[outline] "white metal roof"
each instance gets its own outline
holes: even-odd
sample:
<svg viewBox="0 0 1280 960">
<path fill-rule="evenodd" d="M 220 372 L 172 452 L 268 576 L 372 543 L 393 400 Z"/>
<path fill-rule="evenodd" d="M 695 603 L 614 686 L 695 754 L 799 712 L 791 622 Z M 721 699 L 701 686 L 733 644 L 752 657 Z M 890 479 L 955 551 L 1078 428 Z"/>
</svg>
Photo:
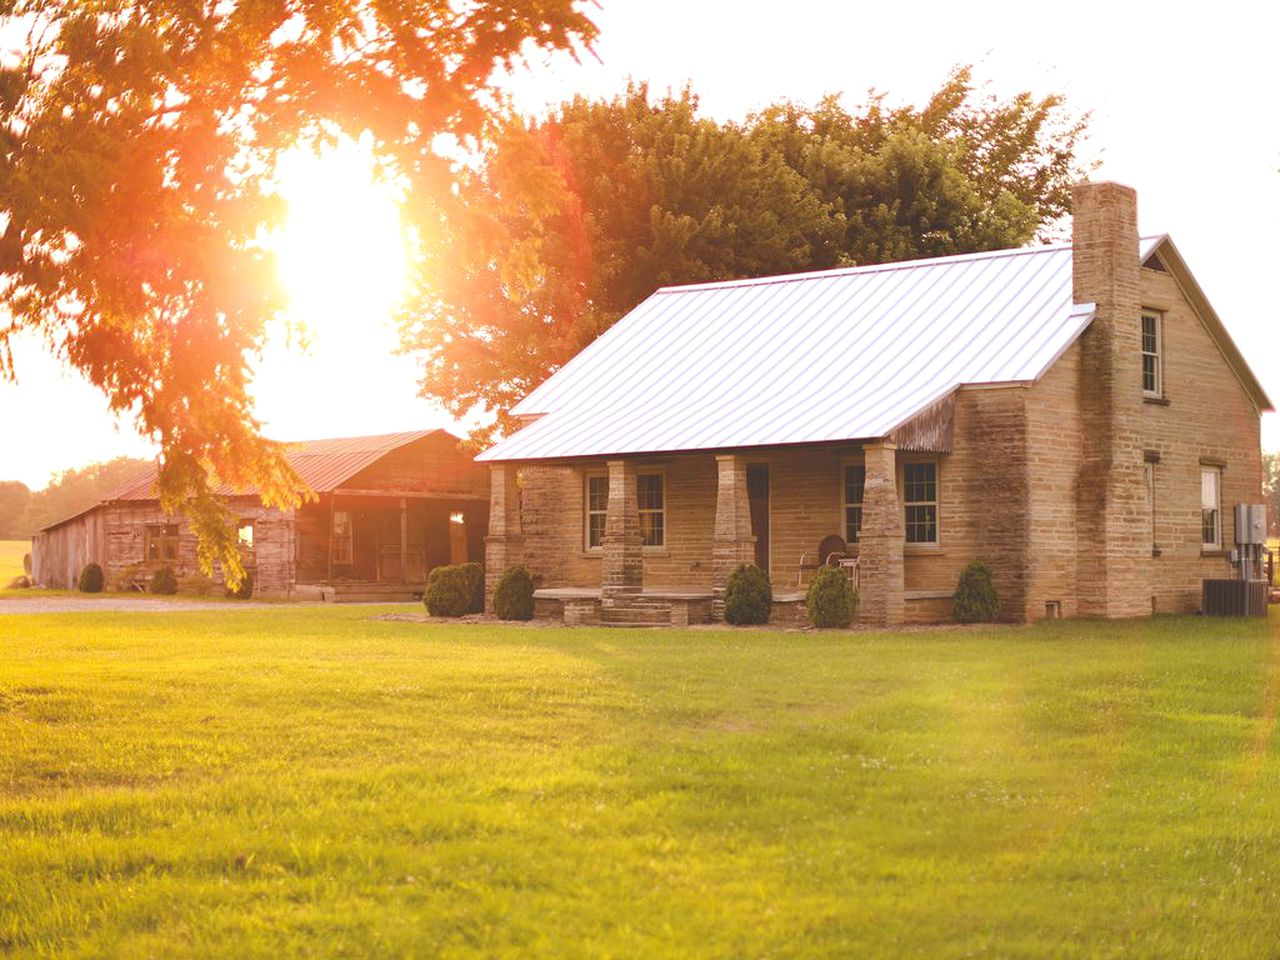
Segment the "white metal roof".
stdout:
<svg viewBox="0 0 1280 960">
<path fill-rule="evenodd" d="M 479 460 L 528 460 L 881 438 L 963 384 L 1036 381 L 1092 321 L 1093 306 L 1072 303 L 1072 248 L 1064 244 L 765 278 L 660 289 L 620 320 L 514 408 L 512 413 L 539 418 L 480 455 Z M 1140 255 L 1145 259 L 1162 238 L 1144 239 Z"/>
</svg>

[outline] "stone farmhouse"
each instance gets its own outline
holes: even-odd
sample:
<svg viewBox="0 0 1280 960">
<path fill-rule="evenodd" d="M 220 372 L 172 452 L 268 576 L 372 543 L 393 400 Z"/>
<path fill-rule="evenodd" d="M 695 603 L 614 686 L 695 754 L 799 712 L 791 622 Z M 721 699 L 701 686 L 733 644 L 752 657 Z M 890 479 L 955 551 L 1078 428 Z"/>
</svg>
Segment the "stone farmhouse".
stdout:
<svg viewBox="0 0 1280 960">
<path fill-rule="evenodd" d="M 256 596 L 344 600 L 408 600 L 421 596 L 427 573 L 434 566 L 482 559 L 488 500 L 486 472 L 459 448 L 459 438 L 441 430 L 310 441 L 293 446 L 288 460 L 317 498 L 290 511 L 265 506 L 254 490 L 220 490 L 238 520 L 244 560 L 255 581 Z M 196 537 L 184 519 L 165 514 L 153 493 L 155 472 L 153 468 L 128 481 L 91 508 L 42 529 L 33 539 L 33 576 L 40 586 L 74 588 L 81 570 L 90 561 L 100 564 L 109 582 L 129 567 L 140 586 L 159 565 L 170 565 L 180 577 L 196 572 Z"/>
<path fill-rule="evenodd" d="M 487 571 L 489 591 L 503 570 L 522 563 L 535 575 L 537 608 L 573 623 L 697 622 L 718 616 L 727 577 L 738 564 L 754 562 L 771 575 L 777 619 L 794 615 L 822 551 L 844 540 L 845 564 L 860 586 L 860 621 L 878 625 L 946 619 L 959 573 L 975 557 L 992 565 L 1005 617 L 1018 622 L 1057 616 L 1126 617 L 1198 608 L 1201 578 L 1231 576 L 1232 505 L 1261 497 L 1260 414 L 1272 405 L 1168 236 L 1138 237 L 1135 192 L 1115 183 L 1083 183 L 1074 191 L 1072 243 L 658 290 L 522 401 L 514 410 L 525 426 L 480 455 L 491 474 Z"/>
</svg>

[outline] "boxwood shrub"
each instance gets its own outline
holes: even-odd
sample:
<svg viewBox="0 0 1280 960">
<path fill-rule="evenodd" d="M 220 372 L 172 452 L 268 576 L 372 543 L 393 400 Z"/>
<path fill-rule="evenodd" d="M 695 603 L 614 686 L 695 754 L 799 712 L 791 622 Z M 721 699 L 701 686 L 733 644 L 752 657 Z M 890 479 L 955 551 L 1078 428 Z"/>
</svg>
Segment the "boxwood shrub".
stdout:
<svg viewBox="0 0 1280 960">
<path fill-rule="evenodd" d="M 494 597 L 494 610 L 497 617 L 504 620 L 528 621 L 534 617 L 534 585 L 532 577 L 523 566 L 516 566 L 505 571 L 496 586 Z"/>
<path fill-rule="evenodd" d="M 844 570 L 837 567 L 823 566 L 816 573 L 808 589 L 806 597 L 806 609 L 811 623 L 817 628 L 841 628 L 849 626 L 857 609 L 858 601 L 857 593 L 853 589 Z"/>
<path fill-rule="evenodd" d="M 982 560 L 975 560 L 968 564 L 961 574 L 954 596 L 954 618 L 961 623 L 993 622 L 999 617 L 1000 603 L 990 567 Z"/>
<path fill-rule="evenodd" d="M 477 562 L 469 562 L 457 566 L 466 583 L 468 594 L 468 602 L 467 613 L 480 613 L 484 612 L 485 594 L 485 578 L 483 565 Z"/>
<path fill-rule="evenodd" d="M 726 584 L 724 617 L 726 622 L 735 625 L 749 625 L 766 624 L 769 619 L 772 599 L 770 582 L 764 572 L 754 565 L 742 564 L 732 572 Z"/>
<path fill-rule="evenodd" d="M 91 561 L 83 567 L 78 582 L 78 588 L 80 592 L 91 593 L 97 593 L 103 591 L 104 581 L 104 575 L 101 566 Z"/>
<path fill-rule="evenodd" d="M 477 610 L 477 591 L 479 595 L 479 608 L 483 610 L 483 571 L 479 564 L 438 566 L 429 572 L 424 593 L 424 603 L 429 614 L 440 617 L 459 617 Z M 473 568 L 481 568 L 478 579 Z"/>
<path fill-rule="evenodd" d="M 166 565 L 158 568 L 152 575 L 148 588 L 150 593 L 161 595 L 172 595 L 178 592 L 178 582 L 172 567 Z"/>
</svg>

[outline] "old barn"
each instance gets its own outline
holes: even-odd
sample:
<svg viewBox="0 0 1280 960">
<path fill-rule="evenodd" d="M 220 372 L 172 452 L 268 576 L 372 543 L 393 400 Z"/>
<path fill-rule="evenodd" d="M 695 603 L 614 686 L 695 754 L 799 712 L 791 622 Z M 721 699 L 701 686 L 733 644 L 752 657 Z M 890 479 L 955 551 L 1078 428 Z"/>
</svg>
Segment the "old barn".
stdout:
<svg viewBox="0 0 1280 960">
<path fill-rule="evenodd" d="M 421 595 L 427 572 L 437 565 L 483 560 L 483 542 L 488 516 L 488 475 L 459 446 L 460 440 L 443 429 L 312 441 L 295 445 L 288 458 L 316 498 L 294 510 L 266 507 L 254 491 L 219 490 L 238 519 L 242 549 L 259 596 L 337 600 L 410 599 Z M 33 575 L 41 587 L 74 588 L 83 566 L 92 561 L 101 565 L 109 583 L 132 567 L 144 581 L 149 571 L 168 564 L 181 577 L 196 573 L 196 539 L 183 518 L 165 514 L 153 494 L 154 468 L 123 484 L 100 503 L 38 531 L 33 540 Z"/>
</svg>

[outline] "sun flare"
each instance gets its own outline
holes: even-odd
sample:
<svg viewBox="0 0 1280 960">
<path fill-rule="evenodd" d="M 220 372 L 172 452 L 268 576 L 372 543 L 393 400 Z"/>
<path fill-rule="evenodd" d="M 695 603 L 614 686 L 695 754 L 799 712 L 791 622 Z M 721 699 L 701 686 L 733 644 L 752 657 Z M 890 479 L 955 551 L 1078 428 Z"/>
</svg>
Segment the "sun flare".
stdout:
<svg viewBox="0 0 1280 960">
<path fill-rule="evenodd" d="M 282 280 L 288 294 L 290 319 L 302 323 L 316 345 L 363 340 L 374 327 L 386 325 L 405 292 L 407 267 L 401 220 L 393 189 L 375 179 L 369 151 L 348 140 L 319 152 L 298 148 L 280 159 L 277 187 L 288 205 L 287 221 L 276 238 Z"/>
</svg>

